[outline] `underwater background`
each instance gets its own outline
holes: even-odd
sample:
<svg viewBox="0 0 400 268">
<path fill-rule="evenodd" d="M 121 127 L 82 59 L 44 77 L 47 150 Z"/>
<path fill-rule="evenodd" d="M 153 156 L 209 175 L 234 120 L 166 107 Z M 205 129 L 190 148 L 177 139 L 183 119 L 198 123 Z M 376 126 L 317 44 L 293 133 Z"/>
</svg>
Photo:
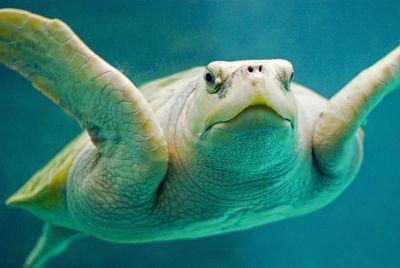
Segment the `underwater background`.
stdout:
<svg viewBox="0 0 400 268">
<path fill-rule="evenodd" d="M 0 0 L 0 7 L 21 8 L 51 18 L 58 18 L 66 22 L 89 47 L 111 64 L 121 70 L 138 85 L 144 82 L 195 66 L 204 65 L 213 60 L 226 60 L 284 58 L 292 62 L 295 70 L 295 81 L 316 91 L 329 98 L 358 73 L 379 59 L 400 44 L 400 1 L 371 0 L 301 1 L 291 0 L 267 1 L 83 1 Z M 130 245 L 108 243 L 92 238 L 79 240 L 72 244 L 67 252 L 49 262 L 46 267 L 400 267 L 400 89 L 386 98 L 371 114 L 365 127 L 365 152 L 363 165 L 356 179 L 344 193 L 328 206 L 312 214 L 263 226 L 246 231 L 199 239 Z M 0 64 L 0 267 L 21 267 L 41 231 L 42 223 L 39 219 L 24 211 L 5 207 L 4 201 L 81 131 L 77 123 L 62 110 L 38 92 L 20 75 Z"/>
</svg>

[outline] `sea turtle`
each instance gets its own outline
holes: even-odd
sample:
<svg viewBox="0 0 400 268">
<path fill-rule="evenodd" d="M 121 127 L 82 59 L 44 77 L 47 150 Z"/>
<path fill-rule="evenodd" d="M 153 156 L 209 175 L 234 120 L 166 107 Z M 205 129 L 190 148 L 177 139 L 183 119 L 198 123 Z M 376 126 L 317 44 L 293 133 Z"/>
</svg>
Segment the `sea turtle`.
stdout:
<svg viewBox="0 0 400 268">
<path fill-rule="evenodd" d="M 42 235 L 25 263 L 26 267 L 37 267 L 53 256 L 62 252 L 73 239 L 88 235 L 114 242 L 133 243 L 201 237 L 245 229 L 283 219 L 309 213 L 324 206 L 340 194 L 354 178 L 361 164 L 363 133 L 359 126 L 384 96 L 400 86 L 400 46 L 369 68 L 363 71 L 329 100 L 292 81 L 294 67 L 286 60 L 217 61 L 144 84 L 138 89 L 126 77 L 95 54 L 61 20 L 52 20 L 21 10 L 3 8 L 0 12 L 0 61 L 32 81 L 34 86 L 78 120 L 84 131 L 20 189 L 7 200 L 7 205 L 25 208 L 46 222 Z"/>
</svg>

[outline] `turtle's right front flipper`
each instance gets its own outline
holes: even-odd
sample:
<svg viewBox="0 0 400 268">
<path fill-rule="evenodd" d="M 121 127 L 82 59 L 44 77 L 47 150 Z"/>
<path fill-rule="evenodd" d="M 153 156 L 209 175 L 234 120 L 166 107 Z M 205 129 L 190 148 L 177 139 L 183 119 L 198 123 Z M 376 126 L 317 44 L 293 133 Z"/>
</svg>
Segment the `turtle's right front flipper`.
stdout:
<svg viewBox="0 0 400 268">
<path fill-rule="evenodd" d="M 109 212 L 102 213 L 99 209 L 119 210 L 108 205 L 108 200 L 113 200 L 113 206 L 120 204 L 133 209 L 155 201 L 156 190 L 167 170 L 168 155 L 166 140 L 162 130 L 155 118 L 150 106 L 135 86 L 121 73 L 92 52 L 72 31 L 67 25 L 57 19 L 51 20 L 25 11 L 13 9 L 0 9 L 0 61 L 23 75 L 32 82 L 35 87 L 75 117 L 88 132 L 95 146 L 89 155 L 93 157 L 96 167 L 85 167 L 75 172 L 79 174 L 74 190 L 69 192 L 68 201 L 71 207 L 77 206 L 79 216 L 84 217 L 86 212 L 94 209 L 100 216 Z M 83 208 L 78 206 L 88 206 Z"/>
<path fill-rule="evenodd" d="M 342 187 L 348 184 L 355 173 L 356 169 L 354 167 L 360 165 L 362 154 L 362 149 L 361 142 L 362 132 L 359 127 L 368 115 L 385 96 L 394 90 L 400 88 L 400 45 L 376 63 L 363 71 L 352 80 L 342 89 L 329 100 L 326 110 L 321 115 L 315 127 L 313 138 L 313 151 L 316 163 L 324 178 L 326 178 L 318 183 L 327 183 L 333 187 Z"/>
</svg>

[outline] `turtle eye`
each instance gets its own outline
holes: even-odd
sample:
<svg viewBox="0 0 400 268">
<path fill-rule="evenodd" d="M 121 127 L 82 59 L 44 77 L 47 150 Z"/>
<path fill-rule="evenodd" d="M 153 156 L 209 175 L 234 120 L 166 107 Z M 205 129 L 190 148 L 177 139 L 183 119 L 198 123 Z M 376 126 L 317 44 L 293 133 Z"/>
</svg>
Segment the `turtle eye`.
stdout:
<svg viewBox="0 0 400 268">
<path fill-rule="evenodd" d="M 210 70 L 206 69 L 205 73 L 204 74 L 204 79 L 206 83 L 207 89 L 208 92 L 212 94 L 217 92 L 221 88 L 220 85 L 220 80 L 219 78 L 217 79 L 214 73 Z"/>
<path fill-rule="evenodd" d="M 215 75 L 210 71 L 206 71 L 204 75 L 204 79 L 206 82 L 208 86 L 214 86 L 215 84 Z"/>
<path fill-rule="evenodd" d="M 284 75 L 285 76 L 281 78 L 283 79 L 281 80 L 286 91 L 289 91 L 290 89 L 290 84 L 293 78 L 294 72 L 292 72 L 291 71 L 290 76 Z"/>
</svg>

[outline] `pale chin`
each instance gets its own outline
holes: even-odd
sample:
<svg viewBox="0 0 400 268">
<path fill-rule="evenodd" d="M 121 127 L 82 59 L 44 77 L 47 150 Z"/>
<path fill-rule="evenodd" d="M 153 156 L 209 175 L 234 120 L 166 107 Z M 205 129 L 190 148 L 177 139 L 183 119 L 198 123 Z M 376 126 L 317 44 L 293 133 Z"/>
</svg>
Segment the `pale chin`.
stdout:
<svg viewBox="0 0 400 268">
<path fill-rule="evenodd" d="M 243 111 L 233 118 L 227 121 L 217 123 L 212 126 L 212 128 L 224 130 L 230 132 L 238 132 L 236 133 L 253 131 L 255 129 L 268 129 L 273 132 L 277 131 L 288 130 L 288 131 L 293 127 L 290 121 L 280 116 L 275 112 L 271 109 L 265 106 L 259 105 L 255 105 L 247 108 Z"/>
<path fill-rule="evenodd" d="M 209 142 L 217 145 L 221 145 L 241 136 L 247 136 L 251 139 L 251 136 L 265 136 L 266 140 L 272 138 L 279 142 L 285 142 L 289 139 L 293 138 L 294 134 L 294 129 L 292 123 L 288 120 L 283 118 L 270 109 L 264 106 L 253 106 L 246 109 L 230 120 L 212 125 L 203 136 Z"/>
</svg>

